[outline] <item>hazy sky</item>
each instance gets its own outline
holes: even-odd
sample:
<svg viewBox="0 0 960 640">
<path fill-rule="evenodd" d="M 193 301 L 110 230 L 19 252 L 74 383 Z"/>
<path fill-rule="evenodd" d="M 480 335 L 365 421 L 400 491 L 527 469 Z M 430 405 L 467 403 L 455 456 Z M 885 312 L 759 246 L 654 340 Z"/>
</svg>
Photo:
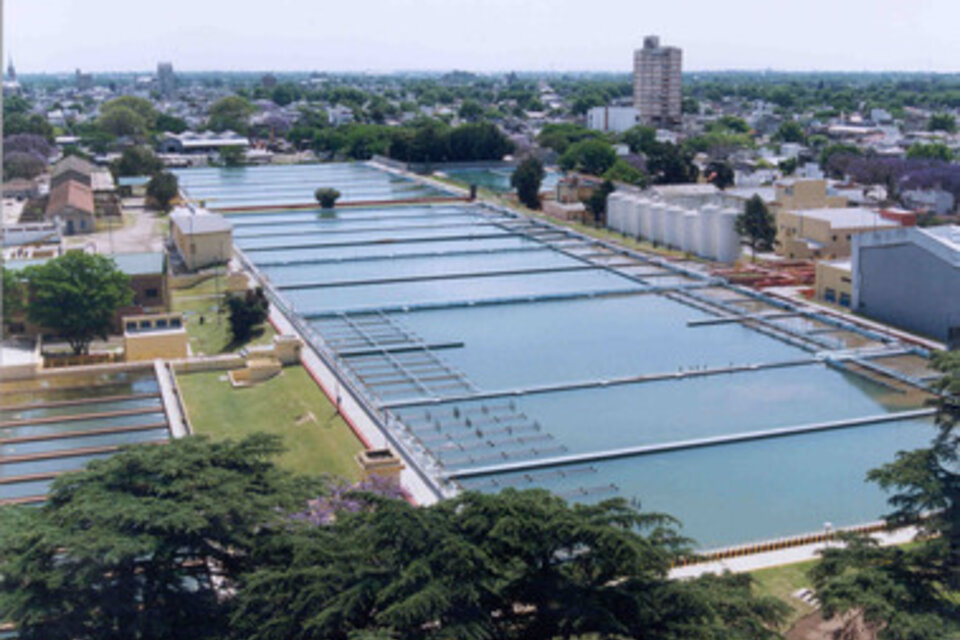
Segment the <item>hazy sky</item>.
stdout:
<svg viewBox="0 0 960 640">
<path fill-rule="evenodd" d="M 684 48 L 684 69 L 895 70 L 960 71 L 960 0 L 566 0 L 1 0 L 4 4 L 4 62 L 11 53 L 20 72 L 71 71 L 76 67 L 93 71 L 154 69 L 158 60 L 170 60 L 178 70 L 317 70 L 388 71 L 401 69 L 446 70 L 631 70 L 632 51 L 646 34 L 659 34 L 663 42 Z"/>
</svg>

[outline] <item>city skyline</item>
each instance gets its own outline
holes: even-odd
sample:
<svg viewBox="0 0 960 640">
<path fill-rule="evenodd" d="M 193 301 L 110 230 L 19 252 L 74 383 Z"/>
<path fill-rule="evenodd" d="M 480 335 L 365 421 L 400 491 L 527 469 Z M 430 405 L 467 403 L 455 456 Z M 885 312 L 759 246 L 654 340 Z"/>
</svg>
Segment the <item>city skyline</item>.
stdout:
<svg viewBox="0 0 960 640">
<path fill-rule="evenodd" d="M 860 7 L 815 0 L 788 17 L 755 0 L 732 0 L 721 7 L 699 0 L 649 6 L 610 1 L 591 4 L 590 12 L 571 0 L 512 3 L 505 0 L 360 0 L 347 6 L 318 6 L 305 0 L 276 0 L 269 12 L 250 0 L 237 0 L 226 16 L 222 4 L 169 0 L 158 10 L 111 0 L 93 0 L 81 6 L 68 0 L 49 0 L 42 5 L 24 0 L 7 0 L 4 18 L 4 59 L 12 55 L 20 73 L 62 73 L 78 68 L 98 72 L 156 70 L 156 62 L 170 60 L 177 71 L 239 71 L 243 70 L 376 72 L 464 70 L 471 71 L 586 71 L 630 73 L 632 51 L 641 45 L 644 34 L 654 33 L 684 50 L 684 69 L 691 71 L 734 70 L 832 71 L 959 71 L 960 43 L 950 30 L 960 16 L 960 8 L 946 0 L 932 0 L 908 5 L 884 0 Z"/>
</svg>

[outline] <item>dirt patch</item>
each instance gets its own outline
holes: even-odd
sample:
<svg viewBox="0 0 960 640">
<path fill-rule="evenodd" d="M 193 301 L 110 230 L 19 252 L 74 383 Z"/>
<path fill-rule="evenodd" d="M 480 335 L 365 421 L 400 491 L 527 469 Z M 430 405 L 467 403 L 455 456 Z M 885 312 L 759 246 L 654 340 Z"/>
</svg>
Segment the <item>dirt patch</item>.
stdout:
<svg viewBox="0 0 960 640">
<path fill-rule="evenodd" d="M 785 635 L 786 640 L 876 640 L 877 636 L 876 632 L 867 625 L 859 613 L 853 613 L 825 620 L 818 611 L 801 618 Z"/>
</svg>

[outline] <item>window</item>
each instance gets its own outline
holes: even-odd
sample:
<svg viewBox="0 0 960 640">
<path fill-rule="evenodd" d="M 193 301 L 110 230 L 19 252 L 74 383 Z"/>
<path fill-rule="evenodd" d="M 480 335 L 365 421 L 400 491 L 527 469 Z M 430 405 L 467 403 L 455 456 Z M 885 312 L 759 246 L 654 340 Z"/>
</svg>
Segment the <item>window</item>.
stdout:
<svg viewBox="0 0 960 640">
<path fill-rule="evenodd" d="M 845 307 L 851 307 L 851 299 L 850 294 L 842 292 L 840 295 L 839 304 Z"/>
<path fill-rule="evenodd" d="M 836 293 L 835 289 L 831 288 L 826 288 L 824 294 L 824 299 L 828 302 L 836 302 Z"/>
<path fill-rule="evenodd" d="M 832 240 L 833 242 L 837 242 L 838 238 L 838 236 L 836 235 L 832 235 Z"/>
<path fill-rule="evenodd" d="M 842 276 L 840 280 L 844 283 L 851 283 L 851 279 L 848 277 Z"/>
<path fill-rule="evenodd" d="M 126 325 L 126 330 L 129 331 L 136 331 L 137 327 L 137 326 L 136 322 L 127 322 Z"/>
<path fill-rule="evenodd" d="M 155 326 L 157 329 L 161 329 L 166 328 L 168 323 L 167 319 L 158 319 L 156 322 Z"/>
<path fill-rule="evenodd" d="M 170 318 L 170 326 L 173 328 L 178 328 L 181 326 L 181 322 L 180 318 Z"/>
<path fill-rule="evenodd" d="M 849 241 L 851 240 L 851 234 L 847 234 L 846 236 L 846 240 Z"/>
<path fill-rule="evenodd" d="M 154 288 L 150 288 L 145 290 L 145 293 L 146 297 L 151 298 L 155 298 L 159 296 L 159 292 L 158 289 Z"/>
<path fill-rule="evenodd" d="M 141 320 L 139 324 L 140 329 L 147 329 L 151 328 L 151 321 L 147 320 Z"/>
</svg>

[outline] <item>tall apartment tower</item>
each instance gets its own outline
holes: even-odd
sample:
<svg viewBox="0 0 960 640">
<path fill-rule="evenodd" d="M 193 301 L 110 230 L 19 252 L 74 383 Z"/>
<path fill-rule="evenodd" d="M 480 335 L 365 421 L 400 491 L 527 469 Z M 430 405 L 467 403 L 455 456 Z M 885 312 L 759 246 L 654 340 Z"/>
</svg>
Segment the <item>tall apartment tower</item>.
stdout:
<svg viewBox="0 0 960 640">
<path fill-rule="evenodd" d="M 159 93 L 166 98 L 173 96 L 176 85 L 176 78 L 174 74 L 172 63 L 166 62 L 162 62 L 157 64 L 157 80 Z"/>
<path fill-rule="evenodd" d="M 640 121 L 644 124 L 660 127 L 669 127 L 681 123 L 682 91 L 681 79 L 682 51 L 679 47 L 662 47 L 658 36 L 646 36 L 643 42 L 643 48 L 634 51 L 634 105 L 638 112 Z"/>
</svg>

